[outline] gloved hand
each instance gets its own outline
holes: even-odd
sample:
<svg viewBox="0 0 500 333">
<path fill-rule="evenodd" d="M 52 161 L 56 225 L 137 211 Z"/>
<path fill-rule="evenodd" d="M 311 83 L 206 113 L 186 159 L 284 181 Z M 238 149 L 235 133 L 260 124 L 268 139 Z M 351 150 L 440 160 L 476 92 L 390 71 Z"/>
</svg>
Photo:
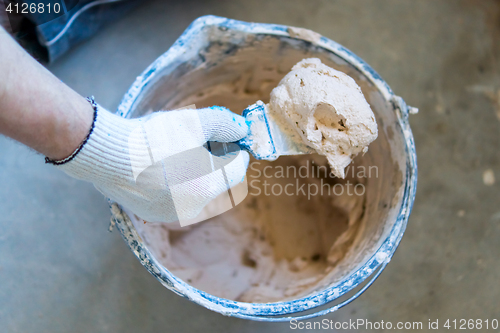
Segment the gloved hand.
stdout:
<svg viewBox="0 0 500 333">
<path fill-rule="evenodd" d="M 161 112 L 157 112 L 141 118 L 125 119 L 109 112 L 95 103 L 96 118 L 90 135 L 79 151 L 63 161 L 53 163 L 72 177 L 92 182 L 101 193 L 129 209 L 139 217 L 150 222 L 172 222 L 196 217 L 205 205 L 224 191 L 244 180 L 250 157 L 247 152 L 237 149 L 217 157 L 207 149 L 207 141 L 226 142 L 234 142 L 246 136 L 248 131 L 244 118 L 220 107 Z"/>
</svg>

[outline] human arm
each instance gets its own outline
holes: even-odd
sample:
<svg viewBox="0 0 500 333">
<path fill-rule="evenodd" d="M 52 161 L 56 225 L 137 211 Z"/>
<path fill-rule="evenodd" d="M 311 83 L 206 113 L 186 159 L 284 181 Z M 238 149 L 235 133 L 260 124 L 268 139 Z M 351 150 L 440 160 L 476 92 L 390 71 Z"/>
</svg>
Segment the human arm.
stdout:
<svg viewBox="0 0 500 333">
<path fill-rule="evenodd" d="M 245 175 L 249 157 L 246 152 L 236 151 L 217 157 L 210 153 L 204 145 L 207 141 L 234 142 L 247 135 L 248 129 L 243 118 L 223 108 L 158 112 L 146 117 L 135 119 L 125 119 L 111 113 L 95 103 L 91 103 L 68 87 L 39 64 L 20 48 L 5 32 L 0 30 L 0 133 L 8 136 L 29 146 L 47 156 L 50 162 L 73 177 L 91 182 L 105 195 L 130 209 L 143 219 L 155 222 L 167 222 L 195 217 L 208 202 L 231 187 L 242 181 Z"/>
<path fill-rule="evenodd" d="M 80 145 L 87 135 L 91 126 L 93 117 L 93 109 L 86 99 L 77 93 L 58 79 L 23 50 L 10 36 L 4 29 L 0 27 L 0 133 L 12 138 L 30 147 L 52 159 L 58 160 L 67 157 Z"/>
</svg>

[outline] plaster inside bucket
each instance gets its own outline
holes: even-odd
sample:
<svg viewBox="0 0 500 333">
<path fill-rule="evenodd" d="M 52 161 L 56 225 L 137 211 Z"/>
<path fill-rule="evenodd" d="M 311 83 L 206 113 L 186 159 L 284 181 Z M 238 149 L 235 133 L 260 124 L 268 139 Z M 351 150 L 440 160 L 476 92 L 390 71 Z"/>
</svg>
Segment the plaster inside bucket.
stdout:
<svg viewBox="0 0 500 333">
<path fill-rule="evenodd" d="M 283 301 L 300 298 L 337 283 L 356 270 L 374 254 L 393 226 L 402 199 L 403 177 L 406 171 L 405 154 L 401 129 L 392 107 L 375 87 L 355 68 L 330 52 L 305 41 L 284 37 L 229 32 L 211 26 L 206 30 L 207 40 L 205 45 L 199 45 L 181 59 L 165 67 L 141 94 L 133 106 L 132 117 L 137 117 L 153 111 L 174 109 L 195 103 L 197 108 L 219 104 L 239 113 L 250 104 L 260 99 L 267 103 L 271 91 L 294 64 L 304 58 L 317 57 L 324 63 L 353 77 L 361 88 L 377 119 L 380 135 L 369 147 L 368 154 L 356 157 L 346 173 L 345 181 L 329 175 L 325 157 L 314 155 L 281 157 L 273 162 L 251 160 L 247 175 L 249 194 L 237 207 L 209 220 L 183 228 L 174 224 L 154 224 L 132 219 L 145 244 L 158 261 L 175 275 L 196 288 L 217 296 L 234 300 L 254 303 Z M 313 195 L 314 187 L 324 191 Z M 282 192 L 287 184 L 290 195 Z"/>
</svg>

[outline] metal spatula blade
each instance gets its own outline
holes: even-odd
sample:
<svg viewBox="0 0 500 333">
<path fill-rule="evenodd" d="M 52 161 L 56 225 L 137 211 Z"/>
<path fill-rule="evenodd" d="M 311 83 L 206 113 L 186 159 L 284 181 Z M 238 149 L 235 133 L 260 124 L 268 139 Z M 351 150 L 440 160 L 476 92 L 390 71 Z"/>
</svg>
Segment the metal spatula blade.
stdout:
<svg viewBox="0 0 500 333">
<path fill-rule="evenodd" d="M 296 155 L 314 153 L 313 149 L 304 144 L 302 140 L 298 134 L 289 133 L 284 131 L 283 127 L 278 124 L 272 115 L 270 115 L 267 107 L 262 101 L 258 101 L 244 110 L 242 114 L 250 128 L 249 135 L 237 142 L 240 147 L 250 152 L 256 159 L 265 160 L 274 160 L 283 155 Z"/>
</svg>

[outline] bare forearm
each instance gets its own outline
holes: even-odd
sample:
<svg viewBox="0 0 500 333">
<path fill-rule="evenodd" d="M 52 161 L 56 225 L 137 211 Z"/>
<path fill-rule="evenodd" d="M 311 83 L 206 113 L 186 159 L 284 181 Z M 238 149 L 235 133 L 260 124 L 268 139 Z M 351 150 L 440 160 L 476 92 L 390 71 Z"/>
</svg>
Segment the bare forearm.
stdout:
<svg viewBox="0 0 500 333">
<path fill-rule="evenodd" d="M 52 159 L 61 159 L 70 155 L 86 137 L 91 127 L 93 116 L 93 110 L 91 106 L 85 99 L 59 80 L 31 57 L 8 35 L 6 31 L 0 28 L 0 133 L 10 137 L 34 149 Z"/>
</svg>

